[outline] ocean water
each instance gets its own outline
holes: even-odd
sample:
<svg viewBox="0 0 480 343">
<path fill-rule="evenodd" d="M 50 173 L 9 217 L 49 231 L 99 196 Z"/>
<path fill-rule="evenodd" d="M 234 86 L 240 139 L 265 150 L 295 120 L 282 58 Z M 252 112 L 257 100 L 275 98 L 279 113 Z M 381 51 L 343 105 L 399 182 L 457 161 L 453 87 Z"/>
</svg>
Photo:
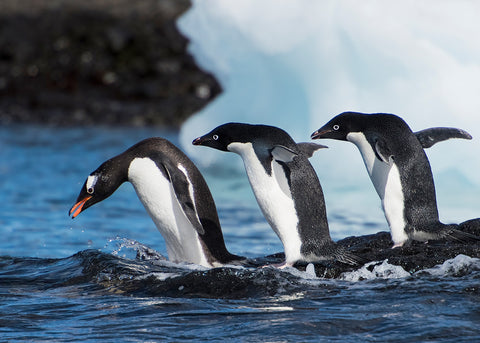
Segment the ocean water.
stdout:
<svg viewBox="0 0 480 343">
<path fill-rule="evenodd" d="M 211 269 L 193 265 L 171 263 L 165 259 L 166 249 L 163 241 L 129 184 L 122 185 L 110 198 L 90 208 L 73 220 L 67 216 L 87 175 L 105 160 L 117 154 L 143 138 L 161 135 L 179 145 L 178 134 L 151 129 L 125 128 L 53 128 L 29 126 L 0 127 L 0 231 L 0 341 L 111 342 L 131 341 L 150 342 L 214 341 L 249 342 L 314 342 L 323 341 L 356 342 L 374 341 L 389 342 L 471 342 L 480 341 L 480 260 L 461 255 L 438 266 L 412 275 L 383 260 L 373 266 L 365 266 L 334 280 L 321 278 L 309 268 L 304 273 L 295 269 L 251 268 L 233 266 Z M 228 249 L 234 253 L 270 262 L 266 256 L 282 251 L 281 244 L 262 216 L 256 204 L 243 171 L 234 164 L 213 163 L 202 169 L 216 201 Z M 379 207 L 360 201 L 357 208 L 328 208 L 332 234 L 335 239 L 385 230 L 386 226 Z M 325 193 L 326 197 L 343 197 L 342 188 L 333 193 Z"/>
</svg>

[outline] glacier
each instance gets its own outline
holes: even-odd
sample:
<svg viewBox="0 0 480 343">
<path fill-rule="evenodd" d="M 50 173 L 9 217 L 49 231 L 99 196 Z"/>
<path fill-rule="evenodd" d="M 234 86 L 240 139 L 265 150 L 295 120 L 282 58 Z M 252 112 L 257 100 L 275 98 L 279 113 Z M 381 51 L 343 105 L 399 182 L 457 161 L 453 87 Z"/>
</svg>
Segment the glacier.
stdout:
<svg viewBox="0 0 480 343">
<path fill-rule="evenodd" d="M 215 151 L 191 146 L 192 139 L 223 123 L 231 121 L 268 124 L 284 128 L 297 141 L 309 141 L 310 134 L 339 112 L 348 111 L 394 113 L 404 118 L 414 131 L 436 126 L 452 126 L 467 130 L 473 137 L 473 141 L 449 140 L 426 150 L 434 173 L 441 220 L 456 222 L 477 217 L 480 209 L 480 178 L 478 153 L 480 149 L 480 42 L 477 37 L 480 27 L 476 14 L 480 12 L 480 2 L 472 0 L 444 1 L 428 0 L 424 1 L 338 0 L 315 1 L 311 0 L 193 0 L 193 7 L 178 20 L 179 29 L 190 39 L 189 50 L 203 69 L 213 72 L 225 91 L 209 105 L 182 125 L 180 137 L 183 147 L 199 166 L 207 167 L 225 159 L 241 168 L 241 161 Z M 339 211 L 355 207 L 359 203 L 379 207 L 379 201 L 371 184 L 358 151 L 351 143 L 321 140 L 331 148 L 317 152 L 312 161 L 324 189 L 328 210 Z"/>
</svg>

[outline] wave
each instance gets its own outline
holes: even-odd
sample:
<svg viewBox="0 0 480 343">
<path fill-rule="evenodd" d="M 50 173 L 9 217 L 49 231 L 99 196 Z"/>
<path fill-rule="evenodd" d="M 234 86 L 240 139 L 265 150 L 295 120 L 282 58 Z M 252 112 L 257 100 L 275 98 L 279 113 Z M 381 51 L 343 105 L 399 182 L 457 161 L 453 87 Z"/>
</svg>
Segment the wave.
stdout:
<svg viewBox="0 0 480 343">
<path fill-rule="evenodd" d="M 139 243 L 134 246 L 136 257 L 132 259 L 96 250 L 85 250 L 63 259 L 22 258 L 5 256 L 0 258 L 0 285 L 8 285 L 9 289 L 13 288 L 18 292 L 27 292 L 69 287 L 69 294 L 100 293 L 110 293 L 141 297 L 204 298 L 227 298 L 231 299 L 254 298 L 289 295 L 310 290 L 325 289 L 329 290 L 340 289 L 360 282 L 415 278 L 462 277 L 473 273 L 480 276 L 480 259 L 459 255 L 431 268 L 427 268 L 414 272 L 409 272 L 402 267 L 386 260 L 368 263 L 360 268 L 353 268 L 338 275 L 329 273 L 329 264 L 307 264 L 281 270 L 272 267 L 260 268 L 266 264 L 277 263 L 283 259 L 283 253 L 260 258 L 247 260 L 244 265 L 232 265 L 210 269 L 195 265 L 169 262 L 153 250 Z M 333 274 L 337 279 L 330 280 Z M 332 267 L 335 271 L 335 263 Z"/>
</svg>

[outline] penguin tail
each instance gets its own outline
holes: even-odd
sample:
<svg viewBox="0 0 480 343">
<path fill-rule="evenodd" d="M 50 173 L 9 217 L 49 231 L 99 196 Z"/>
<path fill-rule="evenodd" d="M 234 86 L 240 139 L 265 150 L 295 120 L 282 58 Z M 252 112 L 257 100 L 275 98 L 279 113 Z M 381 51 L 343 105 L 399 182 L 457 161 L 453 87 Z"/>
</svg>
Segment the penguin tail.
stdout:
<svg viewBox="0 0 480 343">
<path fill-rule="evenodd" d="M 451 241 L 456 241 L 462 243 L 469 243 L 477 241 L 480 241 L 480 236 L 457 229 L 448 229 L 446 234 L 445 237 L 446 238 Z"/>
<path fill-rule="evenodd" d="M 337 247 L 337 249 L 335 253 L 335 259 L 343 263 L 354 266 L 362 266 L 368 262 L 370 262 L 368 260 L 357 255 L 356 255 L 342 247 Z"/>
<path fill-rule="evenodd" d="M 421 230 L 414 230 L 412 237 L 415 240 L 422 241 L 437 240 L 442 239 L 450 241 L 463 243 L 467 244 L 473 242 L 480 241 L 480 236 L 471 232 L 480 232 L 480 219 L 458 224 L 446 224 L 438 223 L 428 226 L 423 227 Z"/>
<path fill-rule="evenodd" d="M 469 232 L 468 233 L 478 237 L 480 236 L 480 218 L 474 218 L 476 219 L 471 219 L 466 221 L 459 224 L 458 225 L 458 229 L 465 233 Z"/>
</svg>

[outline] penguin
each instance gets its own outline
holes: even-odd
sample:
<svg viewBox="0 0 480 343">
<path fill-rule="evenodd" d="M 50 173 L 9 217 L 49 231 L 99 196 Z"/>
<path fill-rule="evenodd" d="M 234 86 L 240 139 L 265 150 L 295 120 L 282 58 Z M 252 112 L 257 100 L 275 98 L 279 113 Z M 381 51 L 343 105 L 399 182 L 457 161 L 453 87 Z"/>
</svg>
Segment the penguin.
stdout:
<svg viewBox="0 0 480 343">
<path fill-rule="evenodd" d="M 360 152 L 371 180 L 381 200 L 383 210 L 389 226 L 393 243 L 393 248 L 402 246 L 409 240 L 425 241 L 446 238 L 462 240 L 476 239 L 476 237 L 458 230 L 458 224 L 444 224 L 439 221 L 434 182 L 429 162 L 424 150 L 439 142 L 453 138 L 472 139 L 466 131 L 454 128 L 432 128 L 414 133 L 403 119 L 395 115 L 382 113 L 368 114 L 353 112 L 345 112 L 336 116 L 321 128 L 310 135 L 312 139 L 327 138 L 351 142 L 356 145 Z"/>
<path fill-rule="evenodd" d="M 214 129 L 209 133 L 195 139 L 192 144 L 205 146 L 224 151 L 236 153 L 243 159 L 245 169 L 255 197 L 264 216 L 271 227 L 280 239 L 283 245 L 285 254 L 285 262 L 276 266 L 280 268 L 291 266 L 300 261 L 307 262 L 312 262 L 324 260 L 337 260 L 341 262 L 354 265 L 359 264 L 359 259 L 333 242 L 330 236 L 323 192 L 317 176 L 308 159 L 317 150 L 326 146 L 309 143 L 297 143 L 283 130 L 277 127 L 262 125 L 253 125 L 241 123 L 227 123 Z"/>
<path fill-rule="evenodd" d="M 229 253 L 226 248 L 214 201 L 206 182 L 200 172 L 190 159 L 173 144 L 164 138 L 148 138 L 134 145 L 122 153 L 106 161 L 87 177 L 75 204 L 68 213 L 73 218 L 77 217 L 82 211 L 112 195 L 120 185 L 127 181 L 132 184 L 140 200 L 165 240 L 169 259 L 174 262 L 187 262 L 209 267 L 219 266 L 243 258 Z"/>
</svg>

